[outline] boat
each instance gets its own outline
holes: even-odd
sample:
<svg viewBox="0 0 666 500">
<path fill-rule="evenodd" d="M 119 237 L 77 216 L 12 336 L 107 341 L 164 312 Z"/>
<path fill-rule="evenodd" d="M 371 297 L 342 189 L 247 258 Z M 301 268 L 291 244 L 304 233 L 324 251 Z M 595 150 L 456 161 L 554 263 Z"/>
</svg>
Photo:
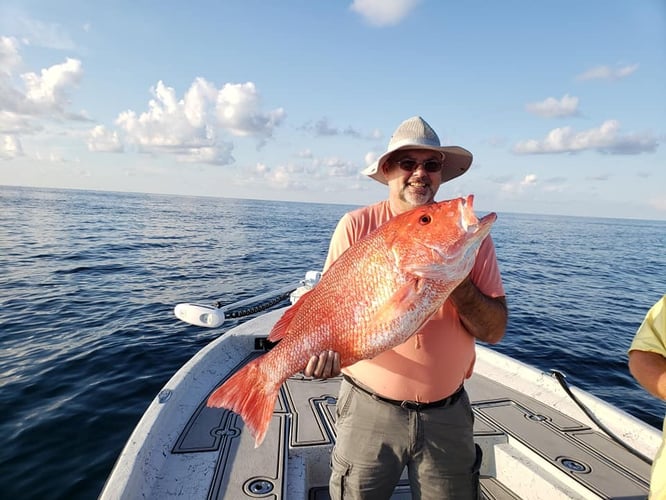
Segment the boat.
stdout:
<svg viewBox="0 0 666 500">
<path fill-rule="evenodd" d="M 206 407 L 207 397 L 239 368 L 271 347 L 265 338 L 287 307 L 275 309 L 274 300 L 265 302 L 274 308 L 257 316 L 258 306 L 243 310 L 254 314 L 253 318 L 237 325 L 208 344 L 177 371 L 151 402 L 121 452 L 101 492 L 100 499 L 161 499 L 175 497 L 189 499 L 328 499 L 329 460 L 335 440 L 335 404 L 341 377 L 315 381 L 297 373 L 283 383 L 265 440 L 258 448 L 239 416 L 229 410 Z M 482 499 L 644 499 L 648 494 L 651 459 L 660 445 L 661 435 L 655 428 L 583 390 L 569 386 L 561 372 L 545 372 L 478 344 L 475 372 L 465 385 L 473 405 L 475 442 L 482 448 L 481 481 Z M 191 304 L 179 304 L 174 311 L 179 318 L 199 326 L 218 327 L 226 318 L 244 314 L 240 308 L 273 295 L 281 299 L 290 294 L 293 302 L 316 283 L 319 274 L 310 272 L 297 288 L 291 286 L 228 306 Z M 408 479 L 404 474 L 393 493 L 392 499 L 411 499 Z"/>
</svg>

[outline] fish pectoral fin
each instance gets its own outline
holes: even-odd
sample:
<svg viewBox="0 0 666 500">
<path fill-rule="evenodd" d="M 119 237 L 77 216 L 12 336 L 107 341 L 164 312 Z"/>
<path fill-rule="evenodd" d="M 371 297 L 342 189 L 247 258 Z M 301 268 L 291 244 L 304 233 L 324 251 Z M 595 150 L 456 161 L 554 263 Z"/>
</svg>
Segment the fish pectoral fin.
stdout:
<svg viewBox="0 0 666 500">
<path fill-rule="evenodd" d="M 303 303 L 312 290 L 310 290 L 302 295 L 297 302 L 284 312 L 280 319 L 276 322 L 268 336 L 267 340 L 271 342 L 276 342 L 280 340 L 285 336 L 287 329 Z"/>
<path fill-rule="evenodd" d="M 422 280 L 416 277 L 406 283 L 395 292 L 387 302 L 378 309 L 374 316 L 374 324 L 379 325 L 389 324 L 400 317 L 407 313 L 412 306 L 417 302 L 419 294 L 421 290 Z"/>
<path fill-rule="evenodd" d="M 407 267 L 406 271 L 421 278 L 440 282 L 443 281 L 454 281 L 460 278 L 460 269 L 458 265 L 426 264 L 420 265 L 412 265 Z"/>
</svg>

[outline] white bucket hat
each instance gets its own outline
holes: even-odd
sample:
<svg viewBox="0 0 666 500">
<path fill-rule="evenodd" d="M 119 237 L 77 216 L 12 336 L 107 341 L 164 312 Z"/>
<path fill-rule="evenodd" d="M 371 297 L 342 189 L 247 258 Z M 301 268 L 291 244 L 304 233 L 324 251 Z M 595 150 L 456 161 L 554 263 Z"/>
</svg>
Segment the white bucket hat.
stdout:
<svg viewBox="0 0 666 500">
<path fill-rule="evenodd" d="M 429 124 L 421 116 L 415 116 L 402 122 L 391 137 L 388 146 L 387 151 L 374 162 L 363 170 L 362 173 L 384 184 L 388 183 L 381 166 L 388 157 L 394 152 L 401 149 L 425 149 L 437 151 L 444 154 L 444 165 L 442 171 L 442 183 L 461 175 L 469 169 L 473 158 L 472 154 L 464 148 L 457 146 L 441 146 L 438 136 Z"/>
</svg>

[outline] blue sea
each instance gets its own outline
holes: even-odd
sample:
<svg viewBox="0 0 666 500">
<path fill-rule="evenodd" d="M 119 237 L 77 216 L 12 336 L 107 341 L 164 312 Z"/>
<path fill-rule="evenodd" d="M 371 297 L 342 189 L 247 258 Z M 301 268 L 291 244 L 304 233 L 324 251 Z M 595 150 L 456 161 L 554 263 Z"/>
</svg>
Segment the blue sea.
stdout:
<svg viewBox="0 0 666 500">
<path fill-rule="evenodd" d="M 178 322 L 172 311 L 178 302 L 230 303 L 298 283 L 307 270 L 321 268 L 336 220 L 351 206 L 196 197 L 0 187 L 0 497 L 28 499 L 96 499 L 122 447 L 152 398 L 183 363 L 237 320 L 214 331 Z M 666 291 L 666 222 L 499 213 L 493 232 L 511 313 L 506 339 L 493 348 L 544 370 L 555 368 L 567 373 L 568 381 L 612 403 L 658 428 L 666 407 L 639 387 L 628 374 L 626 350 L 647 309 Z"/>
</svg>

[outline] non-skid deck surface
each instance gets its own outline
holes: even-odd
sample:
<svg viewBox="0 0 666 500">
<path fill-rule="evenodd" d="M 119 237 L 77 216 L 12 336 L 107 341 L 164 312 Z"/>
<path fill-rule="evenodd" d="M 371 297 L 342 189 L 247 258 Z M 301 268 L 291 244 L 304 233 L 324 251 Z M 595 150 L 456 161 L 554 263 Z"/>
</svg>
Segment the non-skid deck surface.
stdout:
<svg viewBox="0 0 666 500">
<path fill-rule="evenodd" d="M 503 436 L 525 448 L 566 477 L 574 480 L 601 498 L 616 499 L 644 499 L 647 495 L 650 466 L 605 435 L 591 429 L 577 420 L 531 398 L 482 376 L 476 374 L 465 384 L 473 405 L 475 416 L 475 438 L 479 443 L 489 436 Z"/>
<path fill-rule="evenodd" d="M 214 474 L 210 478 L 209 499 L 253 499 L 260 498 L 325 500 L 329 498 L 327 486 L 330 452 L 335 439 L 334 410 L 340 378 L 314 382 L 295 375 L 283 385 L 267 435 L 262 445 L 255 450 L 253 438 L 243 430 L 243 421 L 236 415 L 226 410 L 206 408 L 204 400 L 181 434 L 171 453 L 180 454 L 215 453 L 217 457 Z M 571 477 L 603 498 L 630 499 L 645 498 L 650 467 L 606 437 L 593 431 L 576 420 L 534 400 L 479 375 L 475 375 L 466 385 L 472 400 L 475 414 L 475 436 L 478 442 L 503 443 L 514 441 L 536 454 L 539 459 L 552 464 L 567 477 Z M 513 499 L 519 497 L 492 475 L 482 476 L 482 494 L 487 499 Z M 410 499 L 409 486 L 404 477 L 394 492 L 393 499 Z M 484 449 L 484 462 L 492 470 L 495 461 L 486 455 L 492 448 Z"/>
</svg>

